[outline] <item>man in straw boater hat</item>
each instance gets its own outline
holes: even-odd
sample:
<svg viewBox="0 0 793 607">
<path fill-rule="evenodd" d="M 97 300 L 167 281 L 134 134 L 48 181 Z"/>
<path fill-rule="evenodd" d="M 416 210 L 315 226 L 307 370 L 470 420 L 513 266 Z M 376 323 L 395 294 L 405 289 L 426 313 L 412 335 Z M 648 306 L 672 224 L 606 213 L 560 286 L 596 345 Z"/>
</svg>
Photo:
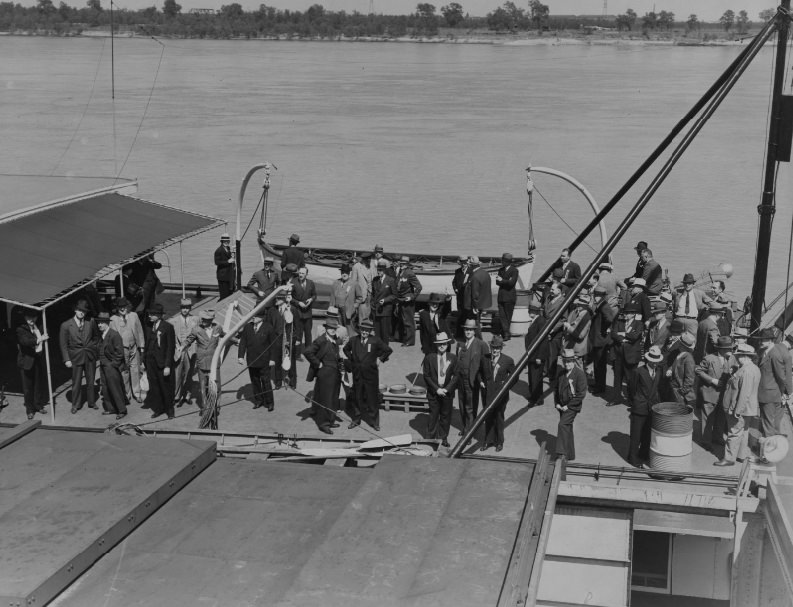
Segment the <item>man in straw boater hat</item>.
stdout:
<svg viewBox="0 0 793 607">
<path fill-rule="evenodd" d="M 650 419 L 652 406 L 660 402 L 658 390 L 661 375 L 663 371 L 659 366 L 663 361 L 663 355 L 659 346 L 651 346 L 644 356 L 644 364 L 639 366 L 636 373 L 630 417 L 630 438 L 628 456 L 628 462 L 634 467 L 642 467 L 644 462 L 649 459 L 651 428 Z"/>
<path fill-rule="evenodd" d="M 315 380 L 312 398 L 311 413 L 319 430 L 327 434 L 333 434 L 332 428 L 338 427 L 336 420 L 337 412 L 339 408 L 339 397 L 341 385 L 342 363 L 336 336 L 339 322 L 331 318 L 324 323 L 325 332 L 317 337 L 304 351 L 304 355 L 310 366 L 306 381 Z M 379 430 L 379 426 L 374 429 Z"/>
<path fill-rule="evenodd" d="M 665 373 L 669 379 L 671 391 L 675 399 L 678 403 L 694 407 L 696 400 L 696 394 L 694 390 L 695 374 L 696 367 L 692 353 L 695 343 L 695 339 L 691 333 L 684 332 L 680 337 L 677 343 L 678 353 L 671 366 Z"/>
<path fill-rule="evenodd" d="M 235 276 L 235 255 L 230 246 L 230 237 L 228 233 L 221 234 L 219 247 L 214 251 L 214 263 L 216 266 L 216 276 L 219 292 L 219 299 L 222 300 L 229 296 L 234 290 Z"/>
<path fill-rule="evenodd" d="M 46 332 L 38 325 L 38 311 L 31 308 L 24 308 L 23 313 L 24 321 L 17 326 L 16 335 L 18 347 L 17 364 L 21 374 L 25 408 L 28 419 L 33 419 L 35 413 L 45 413 L 48 400 L 46 373 L 46 364 L 44 348 L 49 337 Z"/>
<path fill-rule="evenodd" d="M 722 404 L 726 417 L 725 447 L 723 456 L 713 465 L 718 466 L 731 466 L 748 451 L 747 439 L 750 432 L 759 434 L 759 413 L 758 392 L 761 376 L 761 372 L 755 363 L 756 355 L 754 348 L 746 343 L 741 343 L 735 348 L 734 356 L 738 363 L 739 367 L 728 380 Z"/>
<path fill-rule="evenodd" d="M 192 312 L 192 301 L 188 298 L 182 298 L 180 302 L 180 314 L 167 321 L 173 325 L 175 333 L 175 359 L 174 370 L 175 394 L 174 399 L 178 408 L 188 401 L 192 392 L 192 380 L 195 368 L 195 346 L 186 343 L 187 337 L 198 324 L 199 320 Z"/>
<path fill-rule="evenodd" d="M 497 300 L 499 316 L 501 327 L 501 335 L 505 341 L 509 341 L 511 337 L 510 332 L 510 328 L 513 314 L 517 298 L 516 287 L 519 276 L 518 270 L 513 264 L 513 255 L 507 252 L 502 255 L 501 264 L 496 279 L 496 283 L 498 287 Z"/>
<path fill-rule="evenodd" d="M 352 421 L 349 426 L 350 430 L 360 424 L 362 419 L 375 429 L 379 429 L 379 366 L 387 361 L 393 351 L 389 345 L 372 334 L 374 326 L 370 319 L 362 320 L 359 326 L 359 334 L 349 340 L 343 348 L 347 370 L 352 372 L 352 387 L 354 394 L 354 406 L 351 413 Z"/>
<path fill-rule="evenodd" d="M 453 341 L 444 331 L 437 333 L 433 340 L 435 351 L 426 354 L 422 364 L 422 373 L 427 390 L 427 396 L 429 408 L 428 433 L 428 438 L 442 440 L 442 446 L 449 447 L 448 438 L 453 407 L 454 392 L 458 382 L 458 377 L 456 373 L 457 357 L 449 352 L 450 345 Z"/>
<path fill-rule="evenodd" d="M 167 413 L 169 419 L 174 418 L 174 396 L 175 392 L 173 368 L 175 351 L 175 333 L 172 325 L 162 320 L 164 313 L 163 305 L 155 302 L 147 312 L 149 323 L 145 331 L 146 335 L 144 357 L 144 363 L 149 385 L 149 390 L 146 396 L 144 407 L 152 410 L 152 419 Z"/>
<path fill-rule="evenodd" d="M 186 338 L 184 343 L 187 348 L 192 344 L 196 343 L 196 352 L 195 365 L 198 373 L 199 385 L 199 392 L 198 405 L 203 414 L 205 407 L 204 396 L 207 392 L 208 382 L 212 367 L 212 359 L 221 337 L 225 336 L 225 330 L 215 322 L 215 311 L 211 309 L 201 310 L 199 317 L 199 323 Z"/>
<path fill-rule="evenodd" d="M 273 391 L 271 382 L 270 361 L 274 351 L 272 347 L 275 340 L 273 325 L 266 320 L 269 313 L 268 308 L 261 308 L 250 322 L 246 324 L 240 333 L 240 340 L 238 346 L 238 361 L 240 365 L 247 365 L 253 391 L 254 409 L 265 408 L 269 411 L 273 411 L 274 407 Z"/>
<path fill-rule="evenodd" d="M 118 421 L 127 415 L 127 403 L 121 371 L 126 365 L 125 353 L 122 339 L 120 335 L 110 327 L 110 316 L 105 312 L 101 312 L 97 315 L 96 320 L 101 336 L 101 340 L 99 344 L 99 358 L 103 405 L 103 415 L 115 414 Z"/>
<path fill-rule="evenodd" d="M 461 435 L 467 431 L 477 417 L 480 393 L 485 389 L 489 376 L 490 367 L 487 363 L 488 347 L 483 340 L 475 336 L 477 324 L 475 319 L 469 318 L 463 323 L 464 340 L 458 347 L 457 351 L 458 397 L 458 404 L 462 425 Z"/>
<path fill-rule="evenodd" d="M 503 386 L 515 368 L 514 360 L 509 356 L 502 353 L 504 340 L 496 334 L 490 342 L 490 355 L 488 361 L 490 368 L 485 394 L 485 404 L 489 405 Z M 504 440 L 504 414 L 509 398 L 509 391 L 505 395 L 485 420 L 485 438 L 480 450 L 486 450 L 490 445 L 495 446 L 496 451 L 502 451 Z"/>
<path fill-rule="evenodd" d="M 59 339 L 62 359 L 66 367 L 72 370 L 71 411 L 74 415 L 82 406 L 81 387 L 83 375 L 85 375 L 88 407 L 96 409 L 95 385 L 96 363 L 98 357 L 99 331 L 93 319 L 87 317 L 89 310 L 87 301 L 82 299 L 76 303 L 73 317 L 63 322 L 60 328 Z"/>
<path fill-rule="evenodd" d="M 559 411 L 560 417 L 557 428 L 556 447 L 556 453 L 558 457 L 565 457 L 568 461 L 572 461 L 576 458 L 574 440 L 573 423 L 577 414 L 581 411 L 583 400 L 586 395 L 588 386 L 585 372 L 578 365 L 574 351 L 570 349 L 566 349 L 561 352 L 562 368 L 554 382 L 555 392 L 555 408 Z"/>
<path fill-rule="evenodd" d="M 773 329 L 769 327 L 762 330 L 756 335 L 760 342 L 759 366 L 761 373 L 761 377 L 758 392 L 758 399 L 763 436 L 767 437 L 783 433 L 781 425 L 784 413 L 783 402 L 788 402 L 793 391 L 793 380 L 791 376 L 791 356 L 787 348 L 781 344 L 775 343 L 775 334 Z"/>
<path fill-rule="evenodd" d="M 145 337 L 144 330 L 138 315 L 132 311 L 132 304 L 124 297 L 120 297 L 115 300 L 116 314 L 112 315 L 110 321 L 110 326 L 120 334 L 124 346 L 126 359 L 126 369 L 122 371 L 126 397 L 128 402 L 135 400 L 139 403 L 143 401 L 140 384 L 142 357 L 145 346 Z"/>
<path fill-rule="evenodd" d="M 732 372 L 731 364 L 734 344 L 730 336 L 719 336 L 716 346 L 717 351 L 706 355 L 699 364 L 696 370 L 696 374 L 699 379 L 699 386 L 701 407 L 699 413 L 701 446 L 712 452 L 715 445 L 723 446 L 723 438 L 726 421 L 722 404 L 726 384 Z"/>
<path fill-rule="evenodd" d="M 445 295 L 438 293 L 431 293 L 428 302 L 428 308 L 424 309 L 419 312 L 419 332 L 422 350 L 425 355 L 435 352 L 435 338 L 438 333 L 446 330 L 446 318 L 443 312 L 443 306 L 445 303 Z"/>
</svg>

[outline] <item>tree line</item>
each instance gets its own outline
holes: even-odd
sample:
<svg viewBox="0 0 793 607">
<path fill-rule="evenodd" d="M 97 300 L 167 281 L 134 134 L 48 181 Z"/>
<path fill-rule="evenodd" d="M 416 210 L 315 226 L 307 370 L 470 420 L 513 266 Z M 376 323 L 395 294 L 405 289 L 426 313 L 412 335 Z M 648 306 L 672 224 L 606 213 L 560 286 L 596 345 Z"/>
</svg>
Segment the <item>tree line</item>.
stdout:
<svg viewBox="0 0 793 607">
<path fill-rule="evenodd" d="M 84 7 L 71 7 L 62 0 L 56 6 L 53 0 L 37 0 L 37 5 L 27 7 L 7 1 L 0 2 L 0 31 L 60 35 L 77 35 L 88 29 L 109 28 L 112 18 L 114 31 L 144 35 L 192 38 L 290 38 L 337 39 L 454 36 L 456 32 L 479 30 L 516 33 L 532 31 L 586 30 L 592 28 L 633 31 L 635 26 L 643 32 L 670 30 L 678 25 L 671 11 L 648 12 L 641 18 L 631 9 L 615 17 L 594 17 L 552 16 L 548 6 L 539 0 L 529 0 L 526 9 L 509 0 L 483 17 L 470 16 L 459 2 L 451 2 L 438 8 L 430 3 L 418 3 L 415 12 L 408 15 L 388 15 L 326 10 L 321 4 L 314 4 L 305 11 L 278 9 L 262 4 L 255 11 L 245 11 L 239 3 L 224 5 L 218 10 L 192 10 L 184 12 L 176 0 L 164 0 L 161 8 L 153 6 L 140 10 L 115 9 L 112 13 L 101 4 L 102 0 L 87 0 Z M 726 32 L 745 33 L 751 25 L 747 12 L 727 10 L 718 22 Z M 693 13 L 683 25 L 689 31 L 699 29 L 702 25 Z M 760 12 L 759 18 L 764 21 L 774 15 L 775 9 Z"/>
</svg>

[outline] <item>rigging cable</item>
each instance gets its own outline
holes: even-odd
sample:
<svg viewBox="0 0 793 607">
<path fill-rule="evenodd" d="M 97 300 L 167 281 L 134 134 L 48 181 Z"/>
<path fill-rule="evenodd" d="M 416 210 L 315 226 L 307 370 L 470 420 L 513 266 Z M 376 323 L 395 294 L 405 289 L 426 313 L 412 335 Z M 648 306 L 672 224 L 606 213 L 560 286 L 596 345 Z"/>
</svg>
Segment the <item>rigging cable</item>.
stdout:
<svg viewBox="0 0 793 607">
<path fill-rule="evenodd" d="M 553 212 L 562 222 L 566 226 L 578 237 L 578 232 L 566 221 L 562 217 L 544 196 L 539 190 L 535 183 L 534 189 Z M 597 253 L 598 251 L 591 246 L 588 242 L 584 240 L 583 243 L 590 248 L 593 252 Z"/>
</svg>

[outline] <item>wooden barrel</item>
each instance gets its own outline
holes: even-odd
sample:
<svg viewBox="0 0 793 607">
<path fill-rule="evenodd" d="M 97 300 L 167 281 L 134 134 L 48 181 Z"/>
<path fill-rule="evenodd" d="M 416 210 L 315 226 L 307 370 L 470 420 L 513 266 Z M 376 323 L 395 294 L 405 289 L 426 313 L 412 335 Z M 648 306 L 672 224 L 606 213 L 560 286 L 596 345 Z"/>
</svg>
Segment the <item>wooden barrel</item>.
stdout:
<svg viewBox="0 0 793 607">
<path fill-rule="evenodd" d="M 529 324 L 529 306 L 531 298 L 531 291 L 516 289 L 516 302 L 510 326 L 510 333 L 512 336 L 519 335 L 524 335 L 527 333 Z"/>
<path fill-rule="evenodd" d="M 658 403 L 652 407 L 650 455 L 650 466 L 655 470 L 667 472 L 686 472 L 691 470 L 691 465 L 693 430 L 693 411 L 692 407 L 675 402 Z"/>
</svg>

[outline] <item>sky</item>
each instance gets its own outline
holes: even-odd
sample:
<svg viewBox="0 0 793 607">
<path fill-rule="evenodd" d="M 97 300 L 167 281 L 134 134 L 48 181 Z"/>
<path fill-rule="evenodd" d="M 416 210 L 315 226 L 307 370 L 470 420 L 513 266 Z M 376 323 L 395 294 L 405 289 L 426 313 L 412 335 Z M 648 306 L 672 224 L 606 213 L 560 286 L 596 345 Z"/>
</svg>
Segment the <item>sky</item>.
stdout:
<svg viewBox="0 0 793 607">
<path fill-rule="evenodd" d="M 701 21 L 716 21 L 726 10 L 731 9 L 737 14 L 740 10 L 746 10 L 751 21 L 757 21 L 760 10 L 777 6 L 776 0 L 543 0 L 544 4 L 548 5 L 552 15 L 585 14 L 602 14 L 606 1 L 608 15 L 622 14 L 630 7 L 640 16 L 655 9 L 658 13 L 662 10 L 672 11 L 678 20 L 684 21 L 691 13 L 696 14 Z M 464 11 L 474 16 L 484 16 L 502 4 L 506 0 L 264 0 L 264 4 L 280 9 L 298 10 L 303 11 L 313 4 L 321 4 L 326 10 L 368 13 L 371 1 L 375 13 L 390 14 L 407 14 L 414 12 L 419 2 L 428 2 L 435 5 L 438 10 L 443 6 L 455 1 L 462 5 Z M 193 8 L 215 8 L 237 1 L 246 10 L 255 10 L 263 0 L 178 0 L 184 13 Z M 162 7 L 162 0 L 114 0 L 114 6 L 131 10 L 153 6 Z M 529 0 L 513 0 L 517 6 L 527 8 Z M 70 6 L 84 5 L 82 0 L 66 0 Z M 35 5 L 35 0 L 22 0 L 22 4 Z M 109 0 L 102 0 L 102 5 L 109 5 Z"/>
</svg>

